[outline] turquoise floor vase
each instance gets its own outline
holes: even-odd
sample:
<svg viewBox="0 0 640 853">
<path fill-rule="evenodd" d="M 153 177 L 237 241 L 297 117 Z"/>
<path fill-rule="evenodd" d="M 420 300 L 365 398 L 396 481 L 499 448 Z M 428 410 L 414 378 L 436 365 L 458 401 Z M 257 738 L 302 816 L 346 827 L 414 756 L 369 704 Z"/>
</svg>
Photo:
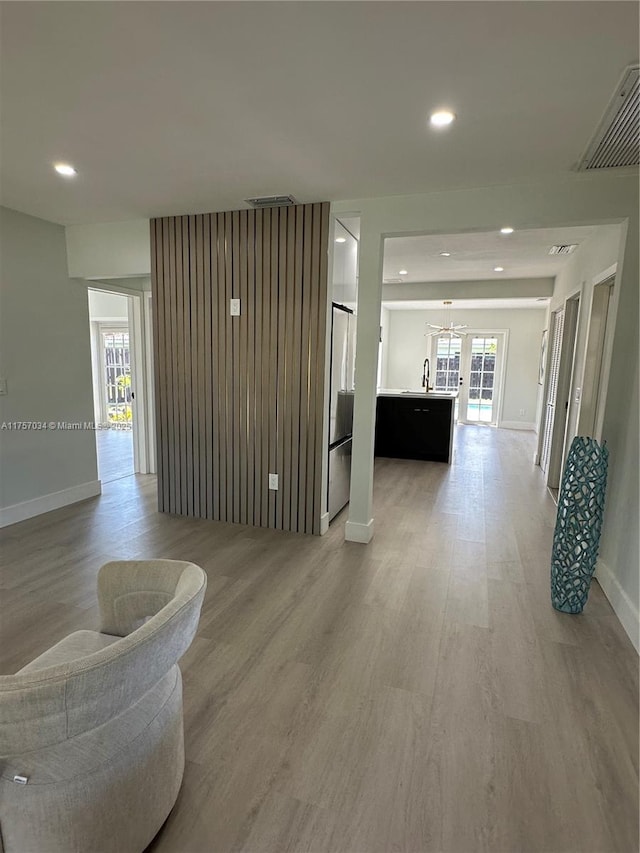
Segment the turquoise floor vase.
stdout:
<svg viewBox="0 0 640 853">
<path fill-rule="evenodd" d="M 576 436 L 573 441 L 567 459 L 560 489 L 551 563 L 551 600 L 554 608 L 559 611 L 572 614 L 581 613 L 587 601 L 592 578 L 596 565 L 604 509 L 608 461 L 608 449 L 591 438 Z"/>
</svg>

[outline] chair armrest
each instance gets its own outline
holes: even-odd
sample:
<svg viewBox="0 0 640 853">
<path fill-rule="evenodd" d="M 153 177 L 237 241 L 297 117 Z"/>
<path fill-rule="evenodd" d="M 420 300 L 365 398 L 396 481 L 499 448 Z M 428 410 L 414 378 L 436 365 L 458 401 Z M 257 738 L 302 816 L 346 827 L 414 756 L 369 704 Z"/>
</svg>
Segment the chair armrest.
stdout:
<svg viewBox="0 0 640 853">
<path fill-rule="evenodd" d="M 158 559 L 150 560 L 113 561 L 103 565 L 98 574 L 98 598 L 101 620 L 100 632 L 107 634 L 125 636 L 135 630 L 157 613 L 174 598 L 179 584 L 185 575 L 193 574 L 199 580 L 203 574 L 200 568 L 190 562 Z"/>
</svg>

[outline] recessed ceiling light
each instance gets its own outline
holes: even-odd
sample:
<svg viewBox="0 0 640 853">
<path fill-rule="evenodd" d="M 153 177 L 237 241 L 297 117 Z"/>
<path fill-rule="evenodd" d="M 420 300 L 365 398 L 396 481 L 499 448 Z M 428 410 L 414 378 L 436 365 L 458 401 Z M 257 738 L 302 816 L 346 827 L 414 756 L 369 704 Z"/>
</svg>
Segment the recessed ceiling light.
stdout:
<svg viewBox="0 0 640 853">
<path fill-rule="evenodd" d="M 335 240 L 336 243 L 344 243 L 346 242 L 346 238 L 342 237 L 337 237 Z"/>
<path fill-rule="evenodd" d="M 514 228 L 509 226 L 505 226 L 500 229 L 500 233 L 506 235 L 511 234 L 514 232 Z"/>
<path fill-rule="evenodd" d="M 440 256 L 445 257 L 450 257 L 451 255 L 451 253 L 449 252 L 439 252 Z"/>
<path fill-rule="evenodd" d="M 430 124 L 435 127 L 440 128 L 448 126 L 454 121 L 455 117 L 453 112 L 446 110 L 440 110 L 431 114 L 430 119 Z"/>
<path fill-rule="evenodd" d="M 504 270 L 504 268 L 500 266 L 496 266 L 495 268 L 494 266 L 494 271 L 497 272 L 503 272 Z"/>
<path fill-rule="evenodd" d="M 55 163 L 54 166 L 55 171 L 59 174 L 66 177 L 73 177 L 77 175 L 77 171 L 74 167 L 69 164 L 65 163 Z"/>
<path fill-rule="evenodd" d="M 403 269 L 398 272 L 399 275 L 407 275 L 408 273 L 408 271 L 404 269 Z"/>
</svg>

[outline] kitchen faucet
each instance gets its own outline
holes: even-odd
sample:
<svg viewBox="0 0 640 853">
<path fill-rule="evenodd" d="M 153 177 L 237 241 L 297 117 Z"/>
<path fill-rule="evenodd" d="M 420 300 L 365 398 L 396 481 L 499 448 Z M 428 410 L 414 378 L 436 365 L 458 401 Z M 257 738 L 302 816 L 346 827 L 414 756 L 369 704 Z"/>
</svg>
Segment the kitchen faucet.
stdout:
<svg viewBox="0 0 640 853">
<path fill-rule="evenodd" d="M 430 363 L 429 358 L 425 358 L 423 365 L 422 387 L 424 388 L 426 393 L 433 389 L 429 386 L 430 375 Z"/>
</svg>

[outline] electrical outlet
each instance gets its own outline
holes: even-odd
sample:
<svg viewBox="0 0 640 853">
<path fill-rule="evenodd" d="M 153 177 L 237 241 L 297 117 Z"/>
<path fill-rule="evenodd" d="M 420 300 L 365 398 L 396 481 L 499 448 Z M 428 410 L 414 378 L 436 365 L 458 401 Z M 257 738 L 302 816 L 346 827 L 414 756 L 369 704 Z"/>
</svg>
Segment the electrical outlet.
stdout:
<svg viewBox="0 0 640 853">
<path fill-rule="evenodd" d="M 523 408 L 522 407 L 519 411 L 519 415 L 521 416 L 525 416 L 526 412 L 527 411 Z"/>
<path fill-rule="evenodd" d="M 278 490 L 278 474 L 269 473 L 268 477 L 269 481 L 269 486 L 268 486 L 270 490 Z"/>
<path fill-rule="evenodd" d="M 240 316 L 241 312 L 241 306 L 240 299 L 230 299 L 230 316 Z"/>
</svg>

